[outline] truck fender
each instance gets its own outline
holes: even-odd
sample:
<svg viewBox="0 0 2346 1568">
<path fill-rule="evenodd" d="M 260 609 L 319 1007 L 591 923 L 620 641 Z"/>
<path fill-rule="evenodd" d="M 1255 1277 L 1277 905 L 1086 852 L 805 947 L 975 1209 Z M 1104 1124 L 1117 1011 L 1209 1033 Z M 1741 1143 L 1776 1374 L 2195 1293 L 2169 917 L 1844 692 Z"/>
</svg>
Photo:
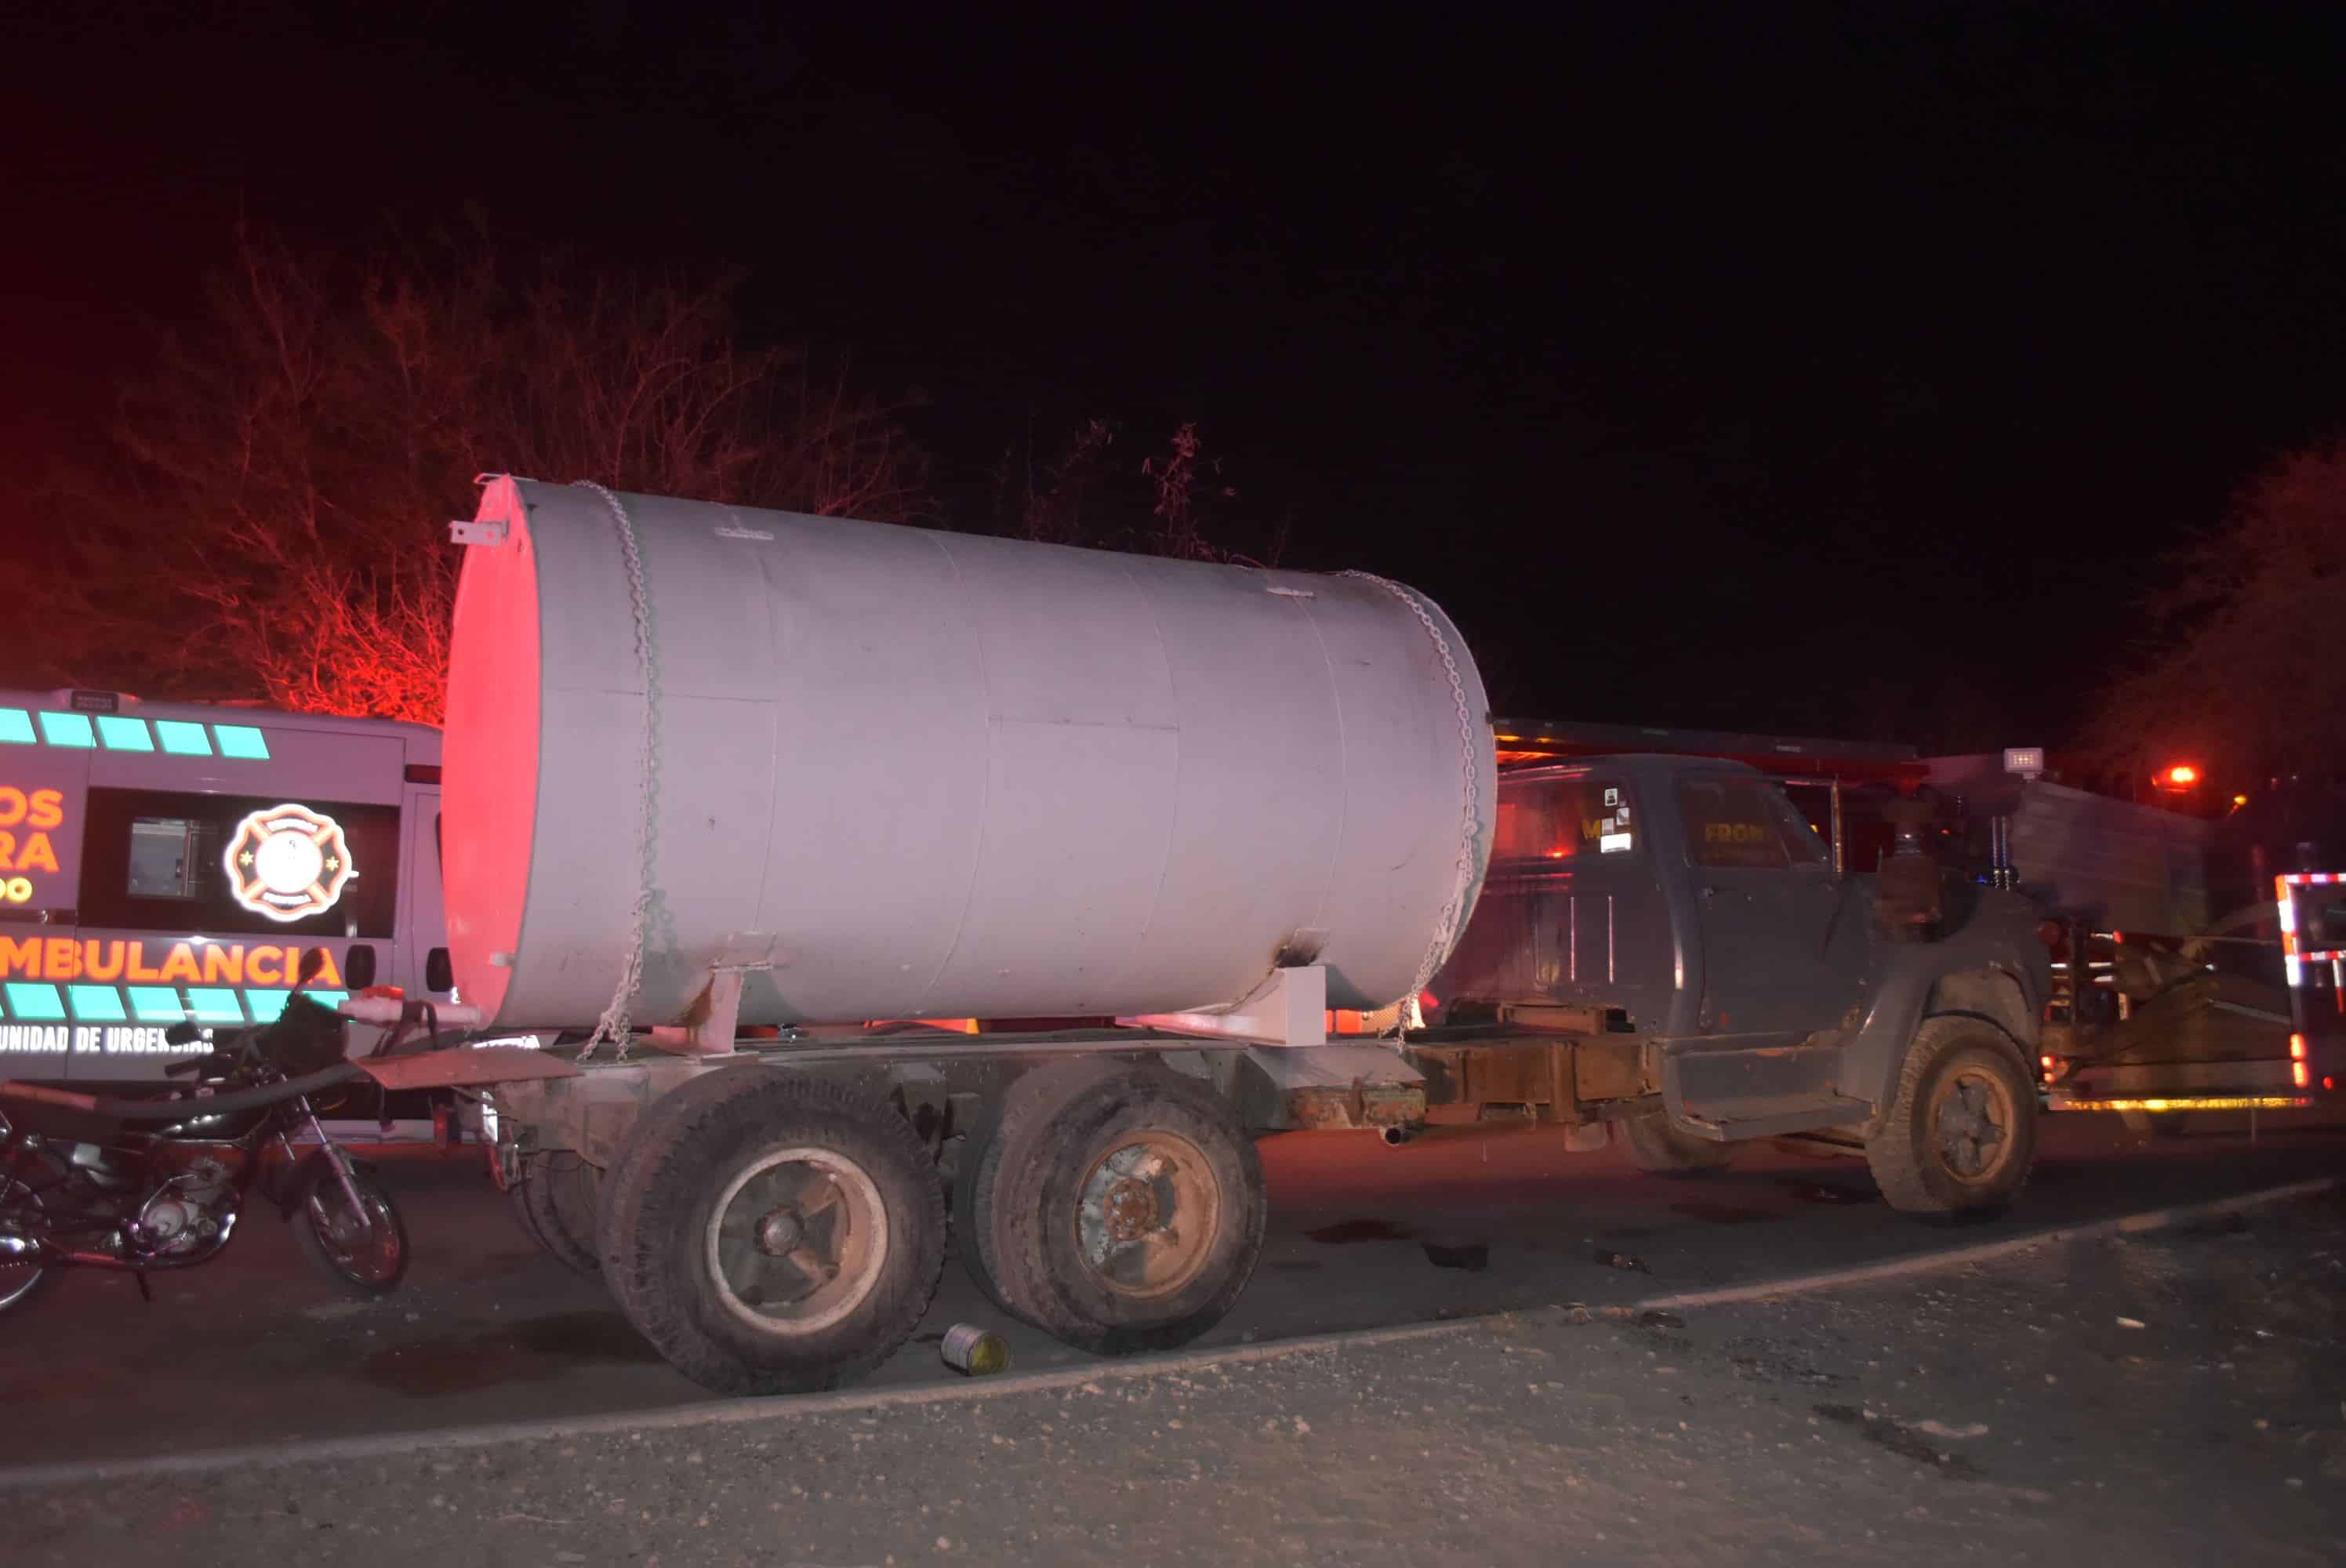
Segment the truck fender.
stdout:
<svg viewBox="0 0 2346 1568">
<path fill-rule="evenodd" d="M 2038 1021 L 2021 977 L 1996 962 L 1940 973 L 1913 969 L 1886 981 L 1855 1036 L 1843 1046 L 1838 1088 L 1843 1096 L 1866 1101 L 1879 1110 L 1887 1104 L 1909 1044 L 1927 1018 L 1952 1015 L 1974 1018 L 1992 1026 L 2007 1040 L 2025 1067 L 2032 1065 Z"/>
</svg>

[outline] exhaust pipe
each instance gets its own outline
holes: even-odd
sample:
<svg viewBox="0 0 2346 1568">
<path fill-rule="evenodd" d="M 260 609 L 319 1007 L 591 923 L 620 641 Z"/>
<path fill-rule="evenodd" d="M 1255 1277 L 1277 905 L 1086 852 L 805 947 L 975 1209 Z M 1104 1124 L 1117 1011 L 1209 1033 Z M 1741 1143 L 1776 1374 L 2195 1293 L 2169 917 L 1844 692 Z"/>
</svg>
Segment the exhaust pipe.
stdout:
<svg viewBox="0 0 2346 1568">
<path fill-rule="evenodd" d="M 1414 1129 L 1400 1125 L 1389 1125 L 1380 1128 L 1380 1135 L 1384 1144 L 1390 1146 L 1398 1147 L 1411 1141 L 1416 1134 Z"/>
</svg>

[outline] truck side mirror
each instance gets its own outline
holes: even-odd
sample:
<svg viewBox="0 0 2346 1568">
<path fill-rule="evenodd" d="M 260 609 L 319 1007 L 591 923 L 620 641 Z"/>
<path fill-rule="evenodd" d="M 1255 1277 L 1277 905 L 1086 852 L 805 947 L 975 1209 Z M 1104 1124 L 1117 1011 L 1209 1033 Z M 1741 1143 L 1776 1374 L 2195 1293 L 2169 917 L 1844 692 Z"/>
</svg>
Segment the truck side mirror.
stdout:
<svg viewBox="0 0 2346 1568">
<path fill-rule="evenodd" d="M 322 973 L 330 956 L 324 947 L 313 947 L 304 951 L 300 962 L 296 983 L 298 986 L 306 988 Z"/>
<path fill-rule="evenodd" d="M 200 1027 L 192 1022 L 181 1021 L 171 1024 L 166 1029 L 164 1036 L 166 1043 L 172 1045 L 184 1045 L 195 1043 L 201 1038 Z"/>
<path fill-rule="evenodd" d="M 1933 818 L 1929 801 L 1909 799 L 1892 802 L 1884 811 L 1896 833 L 1891 851 L 1882 858 L 1879 870 L 1876 908 L 1888 934 L 1894 941 L 1931 941 L 1943 917 L 1941 870 L 1926 846 L 1924 837 Z"/>
</svg>

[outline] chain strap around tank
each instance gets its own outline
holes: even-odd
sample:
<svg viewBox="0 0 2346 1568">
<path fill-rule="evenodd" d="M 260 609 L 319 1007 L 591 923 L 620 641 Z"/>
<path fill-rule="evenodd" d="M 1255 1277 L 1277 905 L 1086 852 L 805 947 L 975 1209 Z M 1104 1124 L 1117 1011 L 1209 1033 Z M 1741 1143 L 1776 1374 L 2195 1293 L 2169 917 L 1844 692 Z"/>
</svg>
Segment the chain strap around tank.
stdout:
<svg viewBox="0 0 2346 1568">
<path fill-rule="evenodd" d="M 652 827 L 656 793 L 656 674 L 647 584 L 636 534 L 624 504 L 611 490 L 596 482 L 582 480 L 576 483 L 602 498 L 614 521 L 627 573 L 644 704 L 638 748 L 638 804 L 634 830 L 639 881 L 631 910 L 629 934 L 621 972 L 610 1002 L 578 1056 L 586 1061 L 606 1039 L 613 1043 L 621 1060 L 627 1055 L 631 1033 L 630 1003 L 640 984 L 649 915 L 655 890 L 654 847 Z"/>
<path fill-rule="evenodd" d="M 1450 641 L 1417 596 L 1399 583 L 1366 571 L 1348 570 L 1337 574 L 1380 585 L 1409 609 L 1422 626 L 1442 661 L 1453 697 L 1460 736 L 1463 780 L 1461 831 L 1453 889 L 1438 917 L 1435 931 L 1412 987 L 1396 1004 L 1394 1032 L 1398 1035 L 1417 998 L 1422 995 L 1457 939 L 1476 874 L 1474 845 L 1479 826 L 1478 719 L 1468 702 L 1464 677 Z"/>
</svg>

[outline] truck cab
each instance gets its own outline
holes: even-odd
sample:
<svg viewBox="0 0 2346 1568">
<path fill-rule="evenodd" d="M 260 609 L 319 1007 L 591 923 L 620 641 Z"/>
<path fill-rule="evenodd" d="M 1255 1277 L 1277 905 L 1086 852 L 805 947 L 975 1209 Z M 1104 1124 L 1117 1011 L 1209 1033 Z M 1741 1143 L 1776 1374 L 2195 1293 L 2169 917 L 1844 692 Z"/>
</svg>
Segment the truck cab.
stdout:
<svg viewBox="0 0 2346 1568">
<path fill-rule="evenodd" d="M 1535 766 L 1502 776 L 1493 860 L 1484 892 L 1456 949 L 1432 984 L 1436 1027 L 1412 1047 L 1436 1102 L 1520 1105 L 1546 1120 L 1619 1131 L 1640 1165 L 1682 1171 L 1723 1164 L 1736 1142 L 1795 1135 L 1866 1153 L 1893 1203 L 1925 1214 L 1996 1206 L 2016 1194 L 2033 1148 L 2037 1036 L 2051 975 L 2035 911 L 2020 894 L 1932 873 L 1940 893 L 1927 911 L 1892 906 L 1880 873 L 1850 873 L 1774 777 L 1749 764 L 1715 756 L 1629 753 Z"/>
</svg>

